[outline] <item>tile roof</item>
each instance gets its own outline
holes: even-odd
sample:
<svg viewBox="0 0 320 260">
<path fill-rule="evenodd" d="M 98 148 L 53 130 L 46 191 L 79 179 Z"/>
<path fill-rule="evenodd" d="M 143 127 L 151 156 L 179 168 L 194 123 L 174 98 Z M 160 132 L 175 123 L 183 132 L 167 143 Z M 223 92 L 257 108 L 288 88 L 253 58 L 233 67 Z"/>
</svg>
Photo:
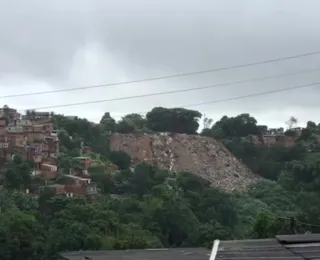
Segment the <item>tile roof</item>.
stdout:
<svg viewBox="0 0 320 260">
<path fill-rule="evenodd" d="M 176 248 L 174 249 L 156 249 L 134 250 L 122 250 L 100 251 L 82 251 L 66 253 L 62 253 L 61 256 L 69 260 L 106 260 L 164 260 L 208 260 L 210 256 L 210 250 L 202 248 Z"/>
</svg>

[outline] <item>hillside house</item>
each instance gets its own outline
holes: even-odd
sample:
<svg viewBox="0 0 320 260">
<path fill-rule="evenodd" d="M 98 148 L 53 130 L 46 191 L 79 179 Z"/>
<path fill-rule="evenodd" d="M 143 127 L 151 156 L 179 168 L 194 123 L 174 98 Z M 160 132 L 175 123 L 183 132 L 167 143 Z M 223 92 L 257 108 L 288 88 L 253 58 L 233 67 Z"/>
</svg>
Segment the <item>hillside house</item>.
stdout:
<svg viewBox="0 0 320 260">
<path fill-rule="evenodd" d="M 73 184 L 64 186 L 66 187 L 66 191 L 68 194 L 72 194 L 72 196 L 94 196 L 98 194 L 98 189 L 96 184 L 92 182 L 90 178 L 83 178 L 78 176 L 70 175 L 66 175 L 64 176 L 71 179 Z"/>
<path fill-rule="evenodd" d="M 21 116 L 21 114 L 16 111 L 18 110 L 11 108 L 7 107 L 9 106 L 5 106 L 2 108 L 0 108 L 0 116 L 3 117 L 7 117 L 9 119 L 19 119 Z"/>
<path fill-rule="evenodd" d="M 252 139 L 252 142 L 258 145 L 261 144 L 268 146 L 270 146 L 278 144 L 286 147 L 290 147 L 294 146 L 296 137 L 289 136 L 285 134 L 284 129 L 285 128 L 271 128 L 264 132 L 261 136 L 261 142 L 257 141 L 260 139 L 257 137 Z M 294 128 L 290 130 L 292 130 L 296 132 L 298 137 L 301 133 L 301 128 Z"/>
<path fill-rule="evenodd" d="M 262 143 L 267 146 L 271 146 L 276 144 L 279 140 L 279 138 L 283 137 L 284 135 L 284 128 L 270 128 L 262 134 Z"/>
<path fill-rule="evenodd" d="M 34 171 L 34 175 L 38 176 L 42 179 L 45 180 L 49 180 L 56 179 L 58 175 L 58 170 L 56 165 L 46 164 L 47 163 L 42 163 L 37 170 Z"/>
<path fill-rule="evenodd" d="M 14 154 L 18 154 L 25 160 L 33 160 L 35 163 L 34 175 L 41 175 L 45 179 L 51 179 L 57 175 L 57 171 L 51 169 L 56 169 L 56 163 L 55 161 L 59 152 L 59 140 L 57 134 L 53 129 L 53 124 L 49 120 L 52 113 L 46 112 L 30 112 L 23 116 L 17 114 L 15 109 L 8 110 L 8 108 L 2 108 L 0 111 L 4 116 L 0 118 L 0 157 L 3 160 L 11 160 Z M 11 113 L 15 116 L 8 117 L 8 113 Z"/>
<path fill-rule="evenodd" d="M 57 136 L 51 135 L 47 135 L 49 136 L 44 136 L 43 142 L 44 144 L 43 153 L 45 157 L 57 158 L 57 157 L 59 153 L 59 140 Z"/>
<path fill-rule="evenodd" d="M 46 190 L 48 190 L 57 195 L 65 195 L 66 191 L 65 193 L 65 187 L 64 185 L 56 184 L 51 184 L 53 185 L 48 185 L 39 187 L 39 193 L 41 193 L 45 191 Z"/>
<path fill-rule="evenodd" d="M 250 135 L 250 141 L 255 144 L 257 145 L 261 145 L 262 144 L 260 139 L 259 136 L 254 135 Z"/>
<path fill-rule="evenodd" d="M 32 110 L 27 110 L 25 115 L 22 116 L 22 119 L 39 120 L 45 119 L 49 119 L 53 114 L 52 112 L 44 112 Z"/>
<path fill-rule="evenodd" d="M 282 128 L 271 128 L 264 132 L 263 135 L 283 135 L 284 133 L 284 128 L 280 127 Z"/>
<path fill-rule="evenodd" d="M 65 187 L 66 193 L 68 197 L 81 196 L 86 196 L 93 197 L 97 195 L 98 195 L 99 191 L 96 184 L 94 183 L 90 183 L 86 185 L 65 185 Z"/>
<path fill-rule="evenodd" d="M 263 143 L 264 145 L 269 146 L 275 145 L 277 142 L 277 137 L 276 135 L 268 134 L 264 134 L 262 137 Z"/>
<path fill-rule="evenodd" d="M 8 140 L 6 132 L 6 126 L 7 122 L 5 118 L 0 118 L 0 157 L 5 158 L 6 156 L 7 151 L 9 144 L 8 145 Z"/>
<path fill-rule="evenodd" d="M 91 183 L 81 184 L 67 184 L 69 185 L 58 184 L 48 185 L 39 187 L 39 194 L 47 189 L 52 191 L 55 195 L 61 195 L 66 196 L 72 198 L 72 197 L 83 196 L 94 197 L 98 195 L 99 194 L 99 190 L 96 185 L 97 184 L 89 182 Z"/>
<path fill-rule="evenodd" d="M 63 175 L 67 178 L 68 178 L 72 179 L 74 184 L 77 185 L 87 185 L 91 183 L 91 179 L 89 178 L 83 178 L 78 176 L 72 175 Z"/>
<path fill-rule="evenodd" d="M 301 127 L 296 127 L 294 128 L 289 129 L 292 131 L 296 134 L 296 137 L 299 137 L 301 135 L 303 128 Z"/>
</svg>

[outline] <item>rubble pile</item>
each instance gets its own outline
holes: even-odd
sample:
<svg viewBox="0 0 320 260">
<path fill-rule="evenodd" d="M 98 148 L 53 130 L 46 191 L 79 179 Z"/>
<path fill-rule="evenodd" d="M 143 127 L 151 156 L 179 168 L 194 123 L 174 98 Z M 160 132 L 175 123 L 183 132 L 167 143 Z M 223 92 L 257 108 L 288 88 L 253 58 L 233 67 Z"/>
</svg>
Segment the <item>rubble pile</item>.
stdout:
<svg viewBox="0 0 320 260">
<path fill-rule="evenodd" d="M 223 144 L 211 138 L 202 136 L 178 134 L 163 133 L 152 135 L 116 134 L 111 137 L 110 146 L 111 150 L 119 150 L 127 152 L 132 158 L 133 164 L 144 162 L 149 163 L 163 169 L 169 170 L 175 172 L 191 172 L 208 180 L 212 183 L 219 186 L 228 191 L 245 189 L 247 185 L 259 179 L 259 177 L 253 173 L 227 150 Z"/>
<path fill-rule="evenodd" d="M 145 135 L 123 134 L 113 134 L 110 139 L 110 151 L 123 151 L 127 153 L 131 156 L 133 165 L 144 162 L 154 165 L 153 158 L 153 154 L 151 146 L 151 140 L 149 136 Z"/>
</svg>

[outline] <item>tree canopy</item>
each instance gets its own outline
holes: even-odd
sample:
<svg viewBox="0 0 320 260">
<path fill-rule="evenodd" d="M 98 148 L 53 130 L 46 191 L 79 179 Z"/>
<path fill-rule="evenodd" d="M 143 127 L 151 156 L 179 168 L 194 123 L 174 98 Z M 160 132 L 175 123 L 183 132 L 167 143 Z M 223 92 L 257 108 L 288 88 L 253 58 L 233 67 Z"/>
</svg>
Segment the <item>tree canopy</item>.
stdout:
<svg viewBox="0 0 320 260">
<path fill-rule="evenodd" d="M 185 133 L 188 134 L 195 134 L 198 129 L 199 125 L 198 121 L 202 115 L 200 112 L 193 110 L 189 110 L 182 108 L 175 108 L 169 109 L 161 107 L 156 107 L 146 114 L 147 124 L 150 129 L 154 131 L 161 132 Z"/>
</svg>

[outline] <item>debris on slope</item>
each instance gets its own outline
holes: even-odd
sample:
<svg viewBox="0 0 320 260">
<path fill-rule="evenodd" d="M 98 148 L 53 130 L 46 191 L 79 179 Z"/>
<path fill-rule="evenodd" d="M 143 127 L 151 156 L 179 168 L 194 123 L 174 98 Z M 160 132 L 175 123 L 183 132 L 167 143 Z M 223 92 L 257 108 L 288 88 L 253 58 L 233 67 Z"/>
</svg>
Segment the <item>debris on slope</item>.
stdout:
<svg viewBox="0 0 320 260">
<path fill-rule="evenodd" d="M 115 134 L 111 136 L 110 145 L 110 149 L 113 151 L 123 151 L 129 154 L 132 159 L 133 165 L 144 162 L 154 165 L 152 148 L 151 147 L 151 138 L 147 135 L 122 134 Z"/>
<path fill-rule="evenodd" d="M 224 145 L 212 138 L 194 135 L 164 133 L 156 135 L 150 135 L 118 134 L 112 135 L 110 145 L 111 150 L 119 150 L 127 152 L 132 158 L 133 164 L 144 162 L 157 166 L 160 168 L 175 172 L 191 172 L 208 180 L 212 183 L 230 191 L 235 190 L 242 190 L 249 184 L 259 179 L 259 177 L 253 173 L 227 150 Z"/>
</svg>

